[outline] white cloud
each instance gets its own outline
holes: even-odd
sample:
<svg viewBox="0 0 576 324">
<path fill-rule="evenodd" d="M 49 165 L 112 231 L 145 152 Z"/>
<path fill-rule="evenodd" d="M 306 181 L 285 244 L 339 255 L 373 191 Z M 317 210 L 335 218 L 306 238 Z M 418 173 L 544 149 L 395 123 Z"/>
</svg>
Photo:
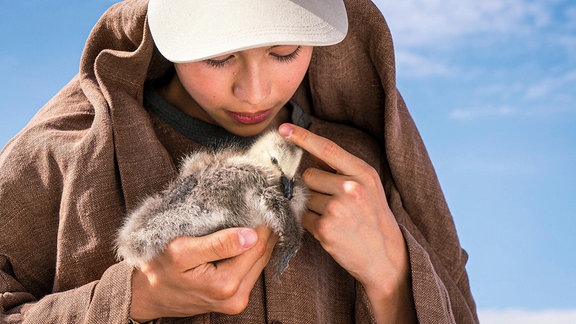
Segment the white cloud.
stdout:
<svg viewBox="0 0 576 324">
<path fill-rule="evenodd" d="M 478 310 L 480 322 L 484 324 L 552 324 L 550 323 L 559 324 L 572 324 L 576 323 L 576 310 L 554 310 L 532 311 L 513 309 L 507 310 Z"/>
<path fill-rule="evenodd" d="M 576 69 L 557 75 L 542 76 L 540 79 L 514 80 L 508 83 L 495 83 L 481 86 L 475 89 L 475 93 L 472 97 L 480 103 L 471 103 L 466 107 L 460 107 L 452 109 L 449 114 L 449 119 L 460 121 L 475 121 L 481 119 L 524 118 L 539 118 L 560 113 L 572 113 L 576 112 L 574 88 L 576 84 Z M 500 98 L 497 103 L 494 98 Z"/>
<path fill-rule="evenodd" d="M 451 168 L 455 171 L 465 174 L 474 174 L 500 178 L 505 177 L 514 177 L 518 176 L 525 177 L 535 174 L 542 170 L 542 165 L 548 163 L 543 158 L 534 156 L 505 156 L 501 154 L 480 155 L 454 156 L 450 164 Z"/>
<path fill-rule="evenodd" d="M 470 0 L 406 0 L 402 1 L 388 0 L 375 0 L 376 5 L 380 8 L 390 25 L 395 41 L 403 47 L 417 47 L 442 44 L 449 45 L 452 41 L 478 34 L 490 34 L 494 36 L 512 34 L 528 34 L 535 29 L 548 25 L 552 19 L 552 15 L 549 4 L 532 2 L 525 0 L 486 0 L 482 1 Z"/>
<path fill-rule="evenodd" d="M 565 28 L 573 30 L 576 29 L 576 5 L 565 10 L 564 13 L 566 19 L 566 23 Z"/>
<path fill-rule="evenodd" d="M 548 98 L 558 92 L 558 89 L 576 84 L 576 70 L 572 71 L 569 71 L 565 74 L 554 77 L 548 77 L 541 80 L 531 85 L 527 88 L 523 98 L 530 100 L 537 99 L 541 99 Z M 573 94 L 573 87 L 570 90 L 570 98 Z"/>
<path fill-rule="evenodd" d="M 569 49 L 576 46 L 576 40 L 568 29 L 546 33 L 546 29 L 560 24 L 554 16 L 558 0 L 551 0 L 544 2 L 525 0 L 479 0 L 374 0 L 388 21 L 394 40 L 399 71 L 404 75 L 417 78 L 437 76 L 459 75 L 453 71 L 455 63 L 450 55 L 456 54 L 461 58 L 469 50 L 480 47 L 503 46 L 510 48 L 511 42 L 521 46 L 535 43 L 535 47 L 544 46 L 541 42 L 554 44 Z M 567 16 L 576 15 L 570 11 Z"/>
<path fill-rule="evenodd" d="M 413 52 L 405 51 L 396 51 L 396 62 L 399 69 L 403 71 L 403 76 L 420 78 L 432 76 L 450 76 L 456 74 L 456 71 L 443 64 L 438 60 L 434 58 L 430 58 Z"/>
<path fill-rule="evenodd" d="M 554 115 L 560 113 L 572 113 L 576 112 L 576 105 L 570 103 L 564 104 L 554 104 L 550 101 L 546 104 L 527 103 L 521 104 L 516 104 L 519 106 L 506 105 L 496 106 L 481 106 L 466 108 L 458 108 L 454 109 L 449 112 L 449 118 L 453 120 L 465 122 L 490 119 L 515 118 L 539 118 Z"/>
<path fill-rule="evenodd" d="M 521 112 L 520 110 L 514 107 L 508 106 L 502 106 L 500 107 L 488 107 L 466 108 L 461 108 L 452 110 L 449 115 L 450 119 L 466 121 L 486 118 L 503 117 L 511 117 L 518 116 Z"/>
<path fill-rule="evenodd" d="M 576 51 L 576 36 L 569 34 L 563 34 L 565 35 L 560 35 L 556 37 L 555 36 L 554 42 L 556 43 L 569 52 L 573 52 Z M 576 16 L 574 19 L 576 25 Z"/>
<path fill-rule="evenodd" d="M 537 1 L 533 0 L 402 0 L 374 0 L 388 21 L 395 43 L 398 80 L 422 80 L 434 82 L 446 81 L 468 94 L 461 102 L 455 102 L 448 118 L 461 121 L 508 118 L 535 118 L 576 111 L 574 88 L 576 84 L 576 70 L 572 53 L 576 50 L 576 22 L 576 6 L 568 0 Z"/>
</svg>

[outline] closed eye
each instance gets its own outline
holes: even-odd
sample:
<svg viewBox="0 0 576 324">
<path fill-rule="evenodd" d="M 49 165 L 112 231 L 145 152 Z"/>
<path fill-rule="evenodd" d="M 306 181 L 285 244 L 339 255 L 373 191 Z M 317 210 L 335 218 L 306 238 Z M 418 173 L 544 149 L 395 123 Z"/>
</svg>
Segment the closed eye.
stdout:
<svg viewBox="0 0 576 324">
<path fill-rule="evenodd" d="M 275 59 L 280 62 L 284 63 L 288 63 L 296 59 L 299 55 L 301 51 L 301 46 L 296 46 L 294 50 L 286 54 L 282 54 L 288 50 L 292 50 L 293 46 L 284 45 L 282 46 L 275 46 L 271 47 L 270 51 L 270 55 Z M 229 54 L 204 60 L 203 62 L 211 67 L 216 68 L 221 68 L 232 62 L 233 58 L 235 57 L 234 54 Z"/>
<path fill-rule="evenodd" d="M 290 54 L 283 55 L 276 53 L 272 52 L 271 55 L 277 59 L 278 61 L 287 63 L 297 58 L 300 53 L 301 49 L 301 46 L 297 46 L 295 50 L 289 53 Z"/>
<path fill-rule="evenodd" d="M 221 58 L 220 57 L 208 59 L 203 61 L 204 62 L 210 66 L 212 67 L 219 68 L 225 66 L 233 57 L 233 55 L 229 55 Z"/>
</svg>

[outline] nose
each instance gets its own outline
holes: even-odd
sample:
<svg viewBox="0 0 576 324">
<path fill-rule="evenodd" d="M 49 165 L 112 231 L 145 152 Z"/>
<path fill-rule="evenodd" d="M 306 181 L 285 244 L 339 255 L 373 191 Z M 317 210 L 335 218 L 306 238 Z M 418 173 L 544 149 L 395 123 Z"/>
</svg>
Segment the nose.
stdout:
<svg viewBox="0 0 576 324">
<path fill-rule="evenodd" d="M 242 67 L 242 69 L 237 73 L 233 89 L 234 95 L 239 99 L 252 105 L 257 105 L 261 103 L 271 95 L 271 81 L 264 67 L 258 64 L 250 64 Z"/>
</svg>

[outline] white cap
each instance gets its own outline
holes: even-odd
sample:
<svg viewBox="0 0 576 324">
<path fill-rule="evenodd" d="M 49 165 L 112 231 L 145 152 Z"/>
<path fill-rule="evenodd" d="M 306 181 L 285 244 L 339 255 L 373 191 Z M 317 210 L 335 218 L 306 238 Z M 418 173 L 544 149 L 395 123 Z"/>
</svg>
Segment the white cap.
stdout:
<svg viewBox="0 0 576 324">
<path fill-rule="evenodd" d="M 343 0 L 150 0 L 148 6 L 148 23 L 155 43 L 161 53 L 169 60 L 176 63 L 197 61 L 224 54 L 257 47 L 279 45 L 327 46 L 335 44 L 343 40 L 347 33 L 348 23 L 346 11 Z"/>
</svg>

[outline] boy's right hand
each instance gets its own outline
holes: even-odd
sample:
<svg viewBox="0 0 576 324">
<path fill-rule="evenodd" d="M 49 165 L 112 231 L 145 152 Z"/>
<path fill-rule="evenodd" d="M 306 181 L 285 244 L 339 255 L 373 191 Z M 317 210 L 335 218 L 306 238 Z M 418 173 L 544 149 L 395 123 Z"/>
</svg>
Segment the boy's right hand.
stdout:
<svg viewBox="0 0 576 324">
<path fill-rule="evenodd" d="M 271 256 L 277 238 L 268 227 L 261 226 L 256 229 L 246 228 L 228 228 L 203 237 L 180 237 L 170 243 L 164 253 L 135 269 L 132 280 L 132 298 L 130 312 L 130 317 L 136 321 L 143 322 L 162 317 L 186 317 L 211 312 L 217 312 L 229 314 L 238 314 L 246 308 L 251 291 Z"/>
</svg>

